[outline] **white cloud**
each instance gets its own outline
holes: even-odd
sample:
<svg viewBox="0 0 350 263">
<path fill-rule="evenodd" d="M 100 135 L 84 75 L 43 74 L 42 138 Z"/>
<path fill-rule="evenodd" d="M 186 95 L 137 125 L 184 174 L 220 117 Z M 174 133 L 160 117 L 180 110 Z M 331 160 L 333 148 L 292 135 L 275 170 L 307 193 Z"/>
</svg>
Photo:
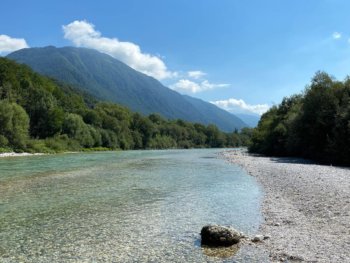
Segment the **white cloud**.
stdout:
<svg viewBox="0 0 350 263">
<path fill-rule="evenodd" d="M 140 47 L 133 43 L 120 41 L 116 38 L 111 38 L 103 37 L 100 32 L 96 30 L 94 25 L 86 21 L 75 21 L 71 23 L 63 26 L 64 38 L 73 42 L 76 46 L 81 47 L 91 48 L 110 55 L 120 60 L 136 70 L 160 80 L 176 76 L 176 72 L 170 72 L 160 57 L 145 53 L 142 52 Z"/>
<path fill-rule="evenodd" d="M 170 88 L 181 92 L 196 93 L 208 90 L 219 88 L 226 87 L 230 86 L 230 84 L 217 84 L 209 83 L 209 81 L 207 80 L 205 80 L 199 83 L 186 79 L 180 79 L 178 82 L 170 86 Z"/>
<path fill-rule="evenodd" d="M 201 71 L 189 71 L 187 72 L 188 76 L 189 77 L 195 79 L 199 79 L 205 76 L 207 74 Z"/>
<path fill-rule="evenodd" d="M 219 88 L 222 88 L 230 86 L 230 84 L 216 84 L 210 83 L 206 80 L 205 80 L 201 82 L 201 86 L 203 90 L 207 90 Z"/>
<path fill-rule="evenodd" d="M 338 32 L 334 32 L 332 35 L 333 39 L 340 39 L 342 36 L 342 34 Z"/>
<path fill-rule="evenodd" d="M 13 38 L 7 35 L 0 35 L 0 54 L 3 53 L 7 53 L 15 51 L 20 49 L 27 48 L 29 47 L 26 42 L 25 39 L 19 38 Z"/>
<path fill-rule="evenodd" d="M 231 99 L 214 101 L 210 102 L 212 103 L 219 107 L 231 112 L 248 112 L 257 114 L 261 115 L 267 111 L 270 107 L 266 104 L 261 104 L 253 105 L 247 104 L 244 100 L 240 99 L 230 98 Z"/>
<path fill-rule="evenodd" d="M 200 85 L 192 81 L 185 79 L 180 79 L 178 82 L 170 86 L 170 88 L 171 88 L 178 91 L 185 91 L 193 93 L 197 93 L 197 92 L 201 91 L 201 89 Z"/>
</svg>

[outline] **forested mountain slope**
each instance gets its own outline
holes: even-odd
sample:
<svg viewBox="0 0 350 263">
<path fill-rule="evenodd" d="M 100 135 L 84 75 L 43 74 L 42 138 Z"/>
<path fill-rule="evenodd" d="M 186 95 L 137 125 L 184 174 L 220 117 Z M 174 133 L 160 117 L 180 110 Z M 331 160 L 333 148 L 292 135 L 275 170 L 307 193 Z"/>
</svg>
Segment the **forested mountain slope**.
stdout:
<svg viewBox="0 0 350 263">
<path fill-rule="evenodd" d="M 42 48 L 32 48 L 24 49 L 11 53 L 7 57 L 21 63 L 26 64 L 39 73 L 48 76 L 52 77 L 68 84 L 80 87 L 100 99 L 105 100 L 123 105 L 134 111 L 147 115 L 153 113 L 157 113 L 161 115 L 165 118 L 174 119 L 179 119 L 206 124 L 211 123 L 217 125 L 221 130 L 229 132 L 247 126 L 238 118 L 232 115 L 222 114 L 222 110 L 215 106 L 207 102 L 203 102 L 200 108 L 198 108 L 180 94 L 164 86 L 158 81 L 135 70 L 110 56 L 91 49 L 70 47 L 58 48 L 51 46 Z"/>
<path fill-rule="evenodd" d="M 156 114 L 145 116 L 132 112 L 127 108 L 113 103 L 101 102 L 68 85 L 60 83 L 36 73 L 26 65 L 21 65 L 5 58 L 0 58 L 0 151 L 19 151 L 42 152 L 74 151 L 93 148 L 112 149 L 144 149 L 206 147 L 238 146 L 247 143 L 249 132 L 237 133 L 223 133 L 214 125 L 205 126 L 201 124 L 196 124 L 180 120 L 167 120 Z"/>
</svg>

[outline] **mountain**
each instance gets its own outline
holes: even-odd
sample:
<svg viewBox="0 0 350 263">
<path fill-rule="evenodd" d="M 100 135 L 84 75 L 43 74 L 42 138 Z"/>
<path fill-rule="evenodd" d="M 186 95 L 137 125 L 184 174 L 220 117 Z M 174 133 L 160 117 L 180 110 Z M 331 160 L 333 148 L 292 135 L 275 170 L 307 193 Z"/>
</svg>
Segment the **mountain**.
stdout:
<svg viewBox="0 0 350 263">
<path fill-rule="evenodd" d="M 110 56 L 91 49 L 68 47 L 58 48 L 51 46 L 40 48 L 30 48 L 24 49 L 11 53 L 7 57 L 17 62 L 26 64 L 39 73 L 78 87 L 100 99 L 118 103 L 128 107 L 132 110 L 147 115 L 153 113 L 158 113 L 167 118 L 172 119 L 182 119 L 193 122 L 198 122 L 204 124 L 212 123 L 218 126 L 223 131 L 231 131 L 235 129 L 239 129 L 246 125 L 236 117 L 217 113 L 220 109 L 207 102 L 202 101 L 201 106 L 193 105 L 188 98 L 184 97 L 180 94 L 164 86 L 154 78 L 145 75 L 133 69 L 116 59 Z"/>
<path fill-rule="evenodd" d="M 245 114 L 241 113 L 243 114 L 236 114 L 234 115 L 241 119 L 244 123 L 248 124 L 249 127 L 253 128 L 257 126 L 260 119 L 260 116 L 256 114 Z"/>
<path fill-rule="evenodd" d="M 0 152 L 22 151 L 35 152 L 48 152 L 79 151 L 85 149 L 153 149 L 176 148 L 229 147 L 235 147 L 247 144 L 249 140 L 246 133 L 223 133 L 214 125 L 205 126 L 197 123 L 192 123 L 181 120 L 167 120 L 156 114 L 145 116 L 132 112 L 125 107 L 112 103 L 99 101 L 66 84 L 61 83 L 36 73 L 28 65 L 19 64 L 9 59 L 0 57 Z"/>
<path fill-rule="evenodd" d="M 232 114 L 226 111 L 221 109 L 214 105 L 210 103 L 208 103 L 200 99 L 195 98 L 185 95 L 182 96 L 189 102 L 200 112 L 207 116 L 207 123 L 215 123 L 216 120 L 222 120 L 223 124 L 222 129 L 225 130 L 230 130 L 232 126 L 233 127 L 237 127 L 237 129 L 240 129 L 244 127 L 245 127 L 249 126 L 239 118 Z"/>
</svg>

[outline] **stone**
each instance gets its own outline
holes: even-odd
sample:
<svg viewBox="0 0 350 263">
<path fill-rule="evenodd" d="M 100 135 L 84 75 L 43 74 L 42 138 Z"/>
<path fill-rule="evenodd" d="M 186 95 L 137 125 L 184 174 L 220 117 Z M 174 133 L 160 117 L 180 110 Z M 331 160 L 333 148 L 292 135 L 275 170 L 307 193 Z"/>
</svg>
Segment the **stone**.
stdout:
<svg viewBox="0 0 350 263">
<path fill-rule="evenodd" d="M 240 232 L 241 239 L 242 238 L 246 238 L 247 236 L 242 232 Z"/>
<path fill-rule="evenodd" d="M 230 227 L 221 226 L 217 225 L 207 225 L 202 228 L 201 233 L 201 241 L 202 245 L 212 246 L 216 247 L 225 246 L 230 246 L 239 243 L 241 237 L 240 233 L 236 230 Z"/>
<path fill-rule="evenodd" d="M 264 240 L 264 236 L 262 235 L 256 235 L 250 240 L 253 242 L 260 242 Z"/>
</svg>

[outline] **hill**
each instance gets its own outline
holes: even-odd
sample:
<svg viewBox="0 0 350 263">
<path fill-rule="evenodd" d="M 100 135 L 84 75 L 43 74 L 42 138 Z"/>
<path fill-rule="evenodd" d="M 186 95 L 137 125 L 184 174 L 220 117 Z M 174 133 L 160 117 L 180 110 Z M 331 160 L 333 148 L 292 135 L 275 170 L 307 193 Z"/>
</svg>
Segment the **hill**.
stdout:
<svg viewBox="0 0 350 263">
<path fill-rule="evenodd" d="M 179 119 L 206 124 L 210 122 L 218 126 L 221 130 L 229 132 L 241 128 L 245 125 L 235 117 L 217 113 L 220 109 L 204 101 L 199 109 L 180 94 L 164 86 L 158 81 L 135 70 L 110 56 L 91 49 L 68 47 L 58 48 L 50 46 L 42 48 L 32 48 L 24 49 L 11 53 L 7 57 L 20 63 L 26 64 L 39 73 L 59 80 L 65 83 L 79 87 L 92 94 L 100 99 L 121 104 L 129 108 L 134 111 L 147 115 L 153 113 L 157 113 L 166 118 L 173 119 Z"/>
</svg>

